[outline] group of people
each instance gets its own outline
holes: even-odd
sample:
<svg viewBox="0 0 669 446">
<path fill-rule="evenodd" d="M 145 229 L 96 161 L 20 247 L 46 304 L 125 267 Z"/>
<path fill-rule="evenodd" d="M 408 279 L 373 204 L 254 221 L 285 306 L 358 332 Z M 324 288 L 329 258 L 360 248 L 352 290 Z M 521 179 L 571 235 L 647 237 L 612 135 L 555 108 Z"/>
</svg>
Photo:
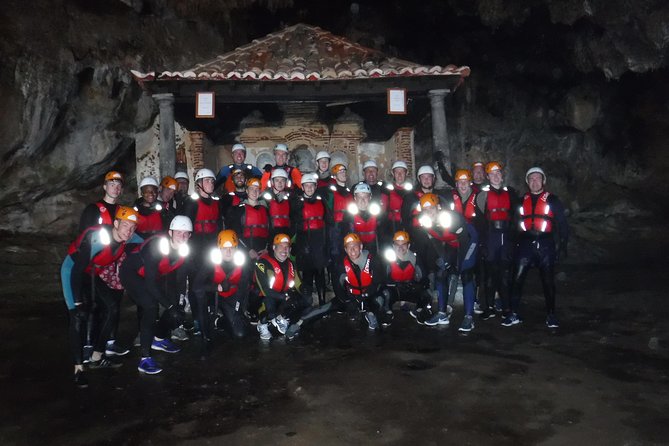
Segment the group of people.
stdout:
<svg viewBox="0 0 669 446">
<path fill-rule="evenodd" d="M 275 164 L 259 168 L 246 163 L 246 147 L 236 143 L 232 149 L 233 162 L 217 172 L 204 168 L 195 172 L 193 194 L 189 196 L 190 178 L 184 171 L 162 179 L 144 178 L 139 183 L 141 197 L 131 206 L 118 205 L 125 178 L 115 170 L 104 176 L 104 198 L 84 208 L 77 239 L 71 244 L 61 269 L 63 291 L 70 318 L 69 339 L 74 362 L 74 382 L 81 387 L 87 386 L 86 369 L 120 367 L 114 358 L 129 353 L 116 342 L 120 304 L 124 290 L 136 305 L 141 374 L 158 374 L 162 370 L 152 357 L 152 350 L 176 353 L 181 349 L 173 340 L 185 340 L 186 307 L 190 307 L 193 321 L 191 333 L 200 338 L 205 356 L 214 330 L 221 329 L 235 339 L 248 335 L 253 324 L 262 341 L 281 334 L 292 340 L 304 326 L 334 311 L 346 313 L 374 330 L 392 323 L 396 302 L 420 324 L 449 326 L 458 283 L 462 284 L 464 312 L 458 331 L 467 333 L 474 329 L 476 313 L 482 321 L 501 316 L 505 328 L 523 322 L 519 312 L 523 287 L 529 268 L 539 268 L 545 298 L 547 327 L 556 329 L 554 267 L 559 255 L 567 253 L 568 229 L 564 208 L 557 196 L 545 191 L 547 176 L 540 167 L 531 167 L 525 175 L 528 191 L 521 196 L 504 184 L 504 169 L 500 162 L 474 163 L 471 170 L 459 169 L 452 177 L 440 161 L 438 172 L 452 188 L 435 191 L 436 172 L 429 164 L 418 167 L 415 185 L 408 177 L 408 165 L 399 159 L 391 166 L 392 182 L 379 180 L 379 167 L 373 159 L 362 164 L 363 180 L 349 187 L 346 164 L 330 165 L 330 154 L 317 152 L 315 172 L 303 173 L 288 164 L 289 152 L 285 143 L 274 147 Z M 325 298 L 330 289 L 335 297 Z"/>
</svg>

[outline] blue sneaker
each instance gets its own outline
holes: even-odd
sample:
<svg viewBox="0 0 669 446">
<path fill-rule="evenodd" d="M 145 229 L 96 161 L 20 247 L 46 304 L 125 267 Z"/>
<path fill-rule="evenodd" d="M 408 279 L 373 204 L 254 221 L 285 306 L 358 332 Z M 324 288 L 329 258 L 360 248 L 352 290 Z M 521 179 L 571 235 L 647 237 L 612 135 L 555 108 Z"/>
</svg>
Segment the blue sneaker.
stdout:
<svg viewBox="0 0 669 446">
<path fill-rule="evenodd" d="M 432 317 L 424 321 L 424 324 L 429 326 L 444 325 L 448 326 L 450 323 L 449 316 L 446 312 L 442 312 L 440 311 L 432 316 Z"/>
<path fill-rule="evenodd" d="M 473 330 L 475 326 L 471 315 L 466 315 L 464 318 L 462 323 L 458 330 L 461 332 L 469 332 Z"/>
<path fill-rule="evenodd" d="M 514 325 L 520 324 L 522 321 L 516 313 L 511 313 L 510 315 L 503 319 L 501 325 L 505 327 L 510 327 Z"/>
<path fill-rule="evenodd" d="M 156 363 L 152 357 L 141 358 L 138 368 L 139 372 L 151 375 L 160 373 L 162 370 Z"/>
<path fill-rule="evenodd" d="M 178 353 L 181 349 L 174 344 L 174 343 L 167 339 L 154 338 L 150 349 L 162 351 L 169 353 Z"/>
<path fill-rule="evenodd" d="M 555 315 L 553 314 L 549 314 L 546 319 L 546 326 L 549 328 L 559 328 L 559 323 Z"/>
</svg>

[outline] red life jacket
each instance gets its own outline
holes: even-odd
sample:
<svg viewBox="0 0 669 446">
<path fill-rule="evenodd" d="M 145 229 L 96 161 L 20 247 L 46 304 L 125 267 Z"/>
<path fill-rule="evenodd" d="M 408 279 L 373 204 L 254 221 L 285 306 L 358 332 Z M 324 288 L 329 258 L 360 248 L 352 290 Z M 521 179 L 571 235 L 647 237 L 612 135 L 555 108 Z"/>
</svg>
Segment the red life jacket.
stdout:
<svg viewBox="0 0 669 446">
<path fill-rule="evenodd" d="M 227 291 L 218 291 L 218 294 L 222 297 L 226 298 L 232 296 L 237 292 L 242 275 L 242 266 L 235 266 L 231 273 L 228 276 L 225 271 L 221 265 L 215 263 L 214 270 L 213 282 L 216 284 L 221 284 L 226 282 L 229 286 Z"/>
<path fill-rule="evenodd" d="M 241 202 L 242 200 L 235 192 L 231 192 L 228 194 L 232 197 L 231 200 L 231 206 L 234 207 L 238 206 Z"/>
<path fill-rule="evenodd" d="M 511 201 L 509 192 L 505 188 L 498 190 L 491 187 L 487 190 L 486 209 L 486 218 L 490 221 L 511 221 Z"/>
<path fill-rule="evenodd" d="M 212 199 L 210 203 L 206 203 L 198 197 L 197 210 L 194 223 L 194 233 L 203 233 L 207 234 L 216 233 L 218 230 L 218 224 L 220 217 L 219 200 Z"/>
<path fill-rule="evenodd" d="M 163 223 L 161 213 L 160 211 L 154 209 L 153 211 L 146 215 L 142 214 L 137 225 L 136 232 L 147 235 L 154 235 L 158 233 L 163 231 Z"/>
<path fill-rule="evenodd" d="M 274 281 L 271 286 L 271 290 L 281 293 L 286 292 L 294 282 L 295 278 L 295 272 L 293 264 L 288 258 L 285 262 L 288 262 L 288 277 L 284 277 L 284 275 L 279 262 L 273 257 L 267 253 L 266 253 L 259 257 L 269 262 L 273 269 L 274 273 Z"/>
<path fill-rule="evenodd" d="M 521 217 L 520 230 L 526 232 L 543 232 L 550 233 L 553 229 L 553 221 L 554 215 L 547 201 L 550 194 L 544 191 L 537 199 L 533 210 L 532 205 L 532 198 L 530 193 L 526 193 L 523 199 L 521 210 Z"/>
<path fill-rule="evenodd" d="M 269 201 L 269 214 L 271 218 L 272 226 L 274 228 L 290 228 L 290 204 L 288 198 L 285 199 L 279 202 L 273 194 L 272 197 Z"/>
<path fill-rule="evenodd" d="M 183 265 L 185 261 L 185 257 L 179 255 L 174 263 L 172 263 L 168 255 L 166 255 L 161 252 L 161 257 L 158 266 L 158 274 L 162 276 L 166 275 L 177 269 Z M 168 239 L 162 236 L 153 236 L 142 243 L 140 246 L 133 250 L 133 253 L 139 252 L 143 248 L 151 241 L 156 240 L 158 244 L 161 243 L 160 239 Z M 140 277 L 145 277 L 145 267 L 143 264 L 137 272 Z M 171 245 L 169 250 L 172 250 Z M 159 246 L 155 247 L 159 249 Z"/>
<path fill-rule="evenodd" d="M 328 187 L 336 184 L 336 181 L 334 177 L 329 177 L 322 179 L 321 180 L 320 175 L 317 181 L 317 188 Z"/>
<path fill-rule="evenodd" d="M 344 259 L 344 263 L 346 278 L 346 282 L 350 293 L 356 295 L 362 295 L 372 283 L 373 279 L 371 268 L 371 260 L 372 256 L 368 254 L 364 267 L 360 271 L 360 276 L 357 275 L 352 262 L 347 255 Z"/>
<path fill-rule="evenodd" d="M 438 240 L 446 243 L 453 247 L 458 247 L 459 243 L 457 239 L 457 235 L 453 233 L 447 228 L 435 227 L 434 226 L 427 229 L 427 232 L 434 238 Z"/>
<path fill-rule="evenodd" d="M 402 186 L 398 185 L 394 185 L 392 190 L 389 193 L 388 212 L 388 216 L 389 220 L 397 223 L 401 222 L 401 210 L 403 202 L 404 196 L 399 192 L 404 190 Z"/>
<path fill-rule="evenodd" d="M 243 228 L 242 235 L 244 239 L 253 238 L 265 238 L 269 236 L 269 217 L 267 209 L 261 205 L 254 206 L 245 203 L 243 205 L 245 209 L 243 221 L 242 220 Z"/>
<path fill-rule="evenodd" d="M 476 194 L 472 190 L 463 210 L 463 205 L 462 200 L 458 192 L 454 189 L 452 192 L 453 200 L 453 210 L 458 213 L 464 216 L 467 222 L 470 224 L 476 215 Z"/>
<path fill-rule="evenodd" d="M 103 248 L 96 254 L 90 260 L 84 271 L 86 274 L 90 274 L 93 270 L 97 275 L 102 271 L 103 267 L 109 265 L 119 259 L 124 252 L 125 242 L 121 242 L 115 252 L 112 248 L 111 243 L 103 246 Z M 94 231 L 107 230 L 111 240 L 112 234 L 112 229 L 99 225 L 87 228 L 78 236 L 76 240 L 71 243 L 68 249 L 68 255 L 72 255 L 76 253 L 85 237 L 90 233 Z"/>
<path fill-rule="evenodd" d="M 114 217 L 110 213 L 106 203 L 102 201 L 94 203 L 98 208 L 100 216 L 98 223 L 102 225 L 112 225 Z"/>
<path fill-rule="evenodd" d="M 319 230 L 324 228 L 325 224 L 325 207 L 319 195 L 315 200 L 310 200 L 302 198 L 303 204 L 302 212 L 303 224 L 302 228 L 305 232 L 309 230 Z"/>
<path fill-rule="evenodd" d="M 372 242 L 376 239 L 377 235 L 377 216 L 375 216 L 370 214 L 370 218 L 366 220 L 361 217 L 360 213 L 354 215 L 353 222 L 353 231 L 359 236 L 362 243 L 366 245 Z"/>
<path fill-rule="evenodd" d="M 390 268 L 389 278 L 390 282 L 408 282 L 413 281 L 415 273 L 415 266 L 412 262 L 408 261 L 400 261 L 399 259 L 391 263 Z M 400 262 L 405 264 L 404 268 L 400 266 Z"/>
<path fill-rule="evenodd" d="M 329 187 L 333 192 L 333 214 L 335 223 L 338 223 L 342 221 L 346 210 L 348 205 L 353 201 L 353 197 L 349 190 L 343 187 L 338 187 L 337 185 L 333 185 Z M 346 194 L 342 193 L 342 190 L 346 192 Z"/>
</svg>

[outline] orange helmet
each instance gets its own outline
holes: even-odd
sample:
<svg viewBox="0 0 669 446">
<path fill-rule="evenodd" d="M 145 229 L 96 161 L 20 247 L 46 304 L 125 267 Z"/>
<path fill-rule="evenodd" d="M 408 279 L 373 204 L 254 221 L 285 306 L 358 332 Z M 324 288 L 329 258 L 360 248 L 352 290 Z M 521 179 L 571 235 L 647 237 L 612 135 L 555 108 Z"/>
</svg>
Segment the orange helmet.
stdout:
<svg viewBox="0 0 669 446">
<path fill-rule="evenodd" d="M 439 200 L 438 198 L 435 194 L 429 193 L 424 195 L 420 198 L 420 205 L 422 209 L 423 209 L 431 207 L 437 207 L 439 204 Z"/>
<path fill-rule="evenodd" d="M 260 188 L 261 186 L 260 180 L 256 178 L 251 178 L 247 180 L 246 184 L 246 188 L 255 186 Z"/>
<path fill-rule="evenodd" d="M 116 171 L 110 171 L 106 173 L 104 180 L 105 182 L 110 181 L 117 180 L 122 182 L 124 181 L 124 177 L 123 176 L 120 172 Z"/>
<path fill-rule="evenodd" d="M 472 177 L 470 171 L 466 169 L 460 169 L 458 170 L 457 170 L 454 177 L 455 181 L 464 180 L 471 181 Z"/>
<path fill-rule="evenodd" d="M 173 190 L 177 190 L 178 183 L 176 179 L 170 176 L 167 176 L 163 178 L 161 182 L 161 186 L 164 188 L 168 188 Z"/>
<path fill-rule="evenodd" d="M 232 247 L 234 248 L 238 246 L 238 237 L 235 231 L 230 229 L 226 229 L 228 230 L 223 230 L 219 232 L 217 241 L 219 249 L 220 248 Z"/>
<path fill-rule="evenodd" d="M 500 162 L 496 161 L 493 161 L 486 164 L 485 169 L 486 173 L 490 173 L 493 171 L 499 170 L 501 171 L 502 170 L 502 166 Z"/>
<path fill-rule="evenodd" d="M 349 233 L 344 237 L 343 242 L 344 246 L 345 246 L 350 243 L 361 243 L 361 240 L 359 236 L 355 233 Z"/>
<path fill-rule="evenodd" d="M 332 174 L 335 175 L 341 171 L 344 170 L 346 170 L 346 166 L 343 164 L 335 164 L 331 169 Z"/>
<path fill-rule="evenodd" d="M 286 243 L 290 244 L 291 242 L 290 238 L 287 234 L 281 233 L 280 233 L 275 236 L 273 240 L 273 244 L 276 245 L 283 243 Z"/>
<path fill-rule="evenodd" d="M 396 231 L 393 237 L 393 242 L 404 242 L 408 243 L 410 240 L 409 234 L 405 231 Z"/>
<path fill-rule="evenodd" d="M 136 223 L 139 221 L 139 213 L 134 209 L 130 207 L 124 206 L 118 206 L 115 216 L 115 219 L 122 220 L 130 221 Z"/>
</svg>

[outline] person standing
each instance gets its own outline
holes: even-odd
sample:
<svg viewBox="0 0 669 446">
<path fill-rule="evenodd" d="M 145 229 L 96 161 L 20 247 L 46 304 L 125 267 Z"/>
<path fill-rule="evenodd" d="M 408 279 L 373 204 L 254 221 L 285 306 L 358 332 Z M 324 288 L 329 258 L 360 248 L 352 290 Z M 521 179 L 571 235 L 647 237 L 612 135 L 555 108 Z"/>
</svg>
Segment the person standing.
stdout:
<svg viewBox="0 0 669 446">
<path fill-rule="evenodd" d="M 232 155 L 233 163 L 222 167 L 215 179 L 215 189 L 218 189 L 221 184 L 224 184 L 224 188 L 227 193 L 236 191 L 233 179 L 233 173 L 237 170 L 241 170 L 247 178 L 262 178 L 262 171 L 257 167 L 247 163 L 245 163 L 247 152 L 245 145 L 240 143 L 233 144 L 232 151 Z"/>
<path fill-rule="evenodd" d="M 274 152 L 275 162 L 275 166 L 268 165 L 264 167 L 264 172 L 261 181 L 262 190 L 271 187 L 270 181 L 273 170 L 278 168 L 282 169 L 286 172 L 288 180 L 286 188 L 289 191 L 300 187 L 302 174 L 298 168 L 287 164 L 289 156 L 288 148 L 283 142 L 275 145 Z"/>
</svg>

